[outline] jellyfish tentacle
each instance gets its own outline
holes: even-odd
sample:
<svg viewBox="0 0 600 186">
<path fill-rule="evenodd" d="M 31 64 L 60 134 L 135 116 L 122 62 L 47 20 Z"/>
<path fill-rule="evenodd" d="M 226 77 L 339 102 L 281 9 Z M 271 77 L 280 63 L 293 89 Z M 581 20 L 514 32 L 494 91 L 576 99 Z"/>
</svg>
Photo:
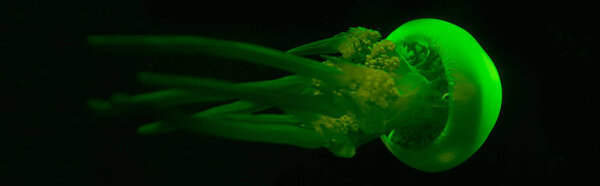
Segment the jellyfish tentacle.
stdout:
<svg viewBox="0 0 600 186">
<path fill-rule="evenodd" d="M 130 95 L 123 93 L 114 93 L 107 101 L 94 99 L 88 101 L 88 107 L 103 115 L 111 115 L 127 113 L 142 107 L 165 108 L 194 103 L 206 102 L 223 101 L 233 99 L 233 97 L 229 96 L 210 94 L 206 92 L 196 92 L 172 88 L 174 89 L 168 89 L 134 95 Z"/>
<path fill-rule="evenodd" d="M 268 87 L 269 89 L 278 90 L 282 90 L 288 92 L 297 92 L 301 91 L 306 88 L 306 83 L 310 81 L 310 79 L 302 76 L 292 75 L 280 78 L 271 80 L 260 81 L 248 82 L 238 83 L 237 86 L 241 88 L 264 88 Z"/>
<path fill-rule="evenodd" d="M 291 93 L 298 92 L 305 88 L 305 84 L 306 78 L 299 76 L 295 76 L 287 76 L 277 79 L 264 81 L 250 82 L 239 83 L 236 85 L 243 89 L 252 88 L 268 87 L 275 90 L 283 90 L 287 91 Z M 214 115 L 234 113 L 252 113 L 273 107 L 267 105 L 254 103 L 254 102 L 242 100 L 239 100 L 234 102 L 217 106 L 210 108 L 198 113 L 197 115 L 202 116 Z"/>
<path fill-rule="evenodd" d="M 245 113 L 253 113 L 270 108 L 272 108 L 270 106 L 262 105 L 247 101 L 243 100 L 239 100 L 234 102 L 217 106 L 204 110 L 195 114 L 195 116 L 202 117 L 218 115 L 236 113 L 242 114 Z"/>
<path fill-rule="evenodd" d="M 251 124 L 276 124 L 281 125 L 300 126 L 302 122 L 295 117 L 295 116 L 287 114 L 223 114 L 225 115 L 213 116 L 205 116 L 195 115 L 192 117 L 202 118 L 202 117 L 206 118 L 210 118 L 215 121 L 230 122 L 244 123 Z"/>
<path fill-rule="evenodd" d="M 175 124 L 163 121 L 144 125 L 138 129 L 138 133 L 142 135 L 162 133 L 174 131 L 178 127 L 184 127 L 186 130 L 205 135 L 237 140 L 268 143 L 292 145 L 300 147 L 312 149 L 324 147 L 326 141 L 323 136 L 313 130 L 308 129 L 293 125 L 288 122 L 284 122 L 280 123 L 274 122 L 262 124 L 257 124 L 247 121 L 243 121 L 221 120 L 209 117 L 193 117 L 179 121 L 185 123 L 182 125 Z"/>
<path fill-rule="evenodd" d="M 340 33 L 330 38 L 325 39 L 302 45 L 287 51 L 287 53 L 298 55 L 310 55 L 332 53 L 340 53 L 342 54 L 341 58 L 356 63 L 363 63 L 362 59 L 368 55 L 371 50 L 371 46 L 379 41 L 382 35 L 378 31 L 369 29 L 362 27 L 353 27 L 344 32 Z"/>
<path fill-rule="evenodd" d="M 122 93 L 113 94 L 107 101 L 93 99 L 87 102 L 89 107 L 99 112 L 115 114 L 120 114 L 132 110 L 138 107 L 149 106 L 157 108 L 164 108 L 196 103 L 206 102 L 223 101 L 234 99 L 234 97 L 230 96 L 220 95 L 208 92 L 201 92 L 179 89 L 172 88 L 151 92 L 134 95 L 130 95 Z M 235 84 L 243 88 L 269 87 L 273 89 L 284 90 L 291 92 L 302 90 L 305 86 L 306 79 L 300 76 L 287 76 L 278 79 L 252 82 L 246 82 Z"/>
<path fill-rule="evenodd" d="M 319 95 L 307 95 L 276 89 L 269 87 L 256 86 L 252 87 L 246 86 L 238 86 L 229 82 L 211 79 L 153 73 L 147 72 L 138 73 L 138 79 L 144 83 L 165 87 L 179 88 L 189 90 L 203 92 L 210 92 L 218 95 L 233 96 L 245 100 L 256 102 L 264 105 L 277 106 L 283 108 L 295 109 L 308 111 L 330 115 L 337 116 L 342 114 L 337 104 L 331 96 Z"/>
<path fill-rule="evenodd" d="M 155 121 L 157 122 L 154 122 L 142 125 L 142 126 L 137 129 L 137 133 L 140 135 L 146 135 L 161 134 L 176 131 L 177 129 L 178 128 L 168 125 L 167 125 L 160 121 Z"/>
<path fill-rule="evenodd" d="M 345 37 L 339 36 L 335 36 L 333 37 L 324 39 L 313 42 L 296 47 L 285 52 L 287 53 L 297 55 L 299 56 L 312 55 L 328 53 L 335 53 L 339 52 L 339 48 L 338 50 L 339 45 L 343 43 L 346 39 Z"/>
<path fill-rule="evenodd" d="M 108 36 L 99 35 L 88 37 L 89 42 L 93 45 L 96 50 L 119 52 L 139 52 L 150 55 L 164 55 L 168 54 L 179 55 L 209 55 L 232 59 L 240 60 L 253 63 L 270 66 L 305 76 L 323 79 L 330 79 L 336 74 L 341 74 L 338 70 L 314 60 L 285 53 L 281 51 L 253 44 L 201 37 L 189 36 Z"/>
</svg>

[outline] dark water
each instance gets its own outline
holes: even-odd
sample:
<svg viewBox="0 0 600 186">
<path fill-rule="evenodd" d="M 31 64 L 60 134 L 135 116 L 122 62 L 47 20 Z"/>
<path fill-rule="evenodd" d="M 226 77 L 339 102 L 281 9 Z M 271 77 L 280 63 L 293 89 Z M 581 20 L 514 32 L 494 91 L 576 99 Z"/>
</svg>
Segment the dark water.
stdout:
<svg viewBox="0 0 600 186">
<path fill-rule="evenodd" d="M 599 71 L 591 66 L 597 62 L 598 38 L 593 28 L 592 5 L 572 2 L 528 4 L 522 2 L 426 1 L 347 1 L 343 3 L 331 3 L 300 1 L 283 1 L 271 3 L 252 1 L 245 2 L 129 1 L 24 1 L 8 1 L 8 33 L 1 45 L 4 49 L 2 68 L 4 110 L 0 144 L 0 185 L 34 185 L 54 183 L 77 183 L 85 185 L 106 185 L 127 182 L 148 185 L 342 185 L 414 185 L 453 184 L 470 185 L 571 184 L 580 185 L 593 180 L 586 176 L 599 163 L 587 159 L 600 153 L 600 145 L 593 143 L 591 108 L 596 97 L 591 90 L 599 84 L 592 79 Z M 362 26 L 378 30 L 385 36 L 406 21 L 425 17 L 439 18 L 461 26 L 476 38 L 495 63 L 502 81 L 504 99 L 499 120 L 487 141 L 477 153 L 463 164 L 449 171 L 433 174 L 416 171 L 401 163 L 377 140 L 358 148 L 356 157 L 349 159 L 336 158 L 326 150 L 307 150 L 289 146 L 232 141 L 181 133 L 144 137 L 134 134 L 137 127 L 152 120 L 143 114 L 103 118 L 95 116 L 83 105 L 88 98 L 106 98 L 114 92 L 136 93 L 153 90 L 135 81 L 135 73 L 139 71 L 169 72 L 239 81 L 265 80 L 288 74 L 272 68 L 213 58 L 191 58 L 127 56 L 93 54 L 85 40 L 87 34 L 179 34 L 203 36 L 254 43 L 282 50 L 339 33 L 353 26 Z"/>
</svg>

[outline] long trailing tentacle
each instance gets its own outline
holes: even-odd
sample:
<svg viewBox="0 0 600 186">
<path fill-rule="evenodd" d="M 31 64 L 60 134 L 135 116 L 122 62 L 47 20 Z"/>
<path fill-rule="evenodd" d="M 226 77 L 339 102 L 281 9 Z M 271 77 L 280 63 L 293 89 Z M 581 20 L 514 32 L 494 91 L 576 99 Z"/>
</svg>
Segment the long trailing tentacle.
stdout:
<svg viewBox="0 0 600 186">
<path fill-rule="evenodd" d="M 134 95 L 130 95 L 123 93 L 117 93 L 113 95 L 107 100 L 101 100 L 93 99 L 88 101 L 88 106 L 99 113 L 105 115 L 110 115 L 121 114 L 126 112 L 135 110 L 141 107 L 166 108 L 190 104 L 206 102 L 225 101 L 235 99 L 234 97 L 207 91 L 192 91 L 183 89 L 171 88 L 168 89 Z M 241 88 L 253 88 L 262 87 L 277 90 L 284 90 L 288 92 L 298 92 L 306 87 L 306 79 L 300 76 L 296 76 L 292 75 L 272 80 L 238 83 L 235 85 Z M 266 105 L 261 105 L 262 107 L 266 107 Z"/>
<path fill-rule="evenodd" d="M 239 42 L 230 41 L 194 36 L 113 36 L 98 35 L 88 37 L 88 41 L 98 50 L 117 52 L 135 52 L 142 53 L 146 55 L 166 54 L 183 55 L 211 55 L 231 59 L 235 59 L 274 67 L 308 77 L 312 77 L 327 80 L 332 78 L 337 74 L 342 74 L 337 69 L 323 64 L 317 61 L 282 52 L 277 50 L 257 45 Z"/>
<path fill-rule="evenodd" d="M 176 88 L 201 92 L 210 92 L 217 95 L 231 96 L 245 100 L 256 102 L 261 104 L 297 110 L 310 111 L 316 113 L 321 113 L 326 115 L 337 116 L 341 115 L 337 105 L 333 98 L 329 96 L 319 95 L 304 95 L 297 93 L 293 93 L 277 89 L 267 86 L 250 86 L 238 85 L 228 82 L 218 80 L 183 76 L 162 74 L 147 72 L 138 73 L 138 79 L 144 83 L 158 86 Z"/>
<path fill-rule="evenodd" d="M 233 99 L 235 98 L 231 96 L 217 95 L 206 92 L 195 92 L 186 90 L 171 88 L 173 89 L 168 89 L 134 95 L 130 95 L 123 93 L 117 93 L 113 95 L 107 100 L 92 99 L 87 102 L 88 106 L 99 114 L 104 115 L 113 115 L 120 114 L 136 110 L 139 108 L 143 107 L 164 108 L 173 107 L 186 104 L 195 103 L 221 101 Z"/>
<path fill-rule="evenodd" d="M 214 121 L 235 122 L 241 123 L 258 124 L 284 124 L 293 126 L 297 126 L 301 125 L 301 121 L 291 115 L 287 114 L 227 114 L 217 117 L 215 117 Z M 200 113 L 197 114 L 192 117 L 212 117 L 210 116 L 206 116 Z"/>
<path fill-rule="evenodd" d="M 262 142 L 292 145 L 311 149 L 324 147 L 326 141 L 324 137 L 313 130 L 282 124 L 269 124 L 255 125 L 244 123 L 229 122 L 208 121 L 200 119 L 186 120 L 189 125 L 187 129 L 198 133 L 213 136 L 230 139 L 257 142 Z M 138 134 L 154 134 L 158 131 L 168 132 L 173 130 L 164 127 L 170 126 L 164 124 L 161 122 L 155 122 L 143 126 L 138 129 Z"/>
<path fill-rule="evenodd" d="M 230 139 L 258 142 L 262 142 L 292 145 L 311 149 L 324 147 L 326 143 L 325 138 L 320 134 L 312 130 L 300 127 L 300 122 L 290 115 L 284 115 L 262 114 L 258 115 L 242 114 L 234 114 L 215 117 L 202 115 L 201 112 L 189 118 L 181 119 L 171 119 L 164 121 L 155 122 L 144 125 L 138 129 L 138 133 L 142 135 L 170 132 L 180 128 L 206 135 Z"/>
<path fill-rule="evenodd" d="M 217 106 L 204 110 L 203 111 L 196 114 L 194 115 L 199 117 L 210 116 L 227 114 L 238 113 L 249 114 L 253 113 L 270 108 L 270 106 L 262 105 L 251 102 L 249 101 L 239 100 L 234 102 Z"/>
</svg>

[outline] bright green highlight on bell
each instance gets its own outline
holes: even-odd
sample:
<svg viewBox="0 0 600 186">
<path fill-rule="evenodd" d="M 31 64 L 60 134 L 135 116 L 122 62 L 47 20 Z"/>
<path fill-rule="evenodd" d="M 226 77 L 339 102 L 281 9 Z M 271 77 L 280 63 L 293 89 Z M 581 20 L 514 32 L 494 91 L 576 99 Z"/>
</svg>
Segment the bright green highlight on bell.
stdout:
<svg viewBox="0 0 600 186">
<path fill-rule="evenodd" d="M 443 171 L 461 164 L 479 149 L 491 131 L 499 114 L 502 94 L 499 76 L 492 61 L 471 35 L 456 25 L 438 19 L 419 19 L 405 23 L 383 40 L 379 32 L 365 28 L 357 27 L 329 38 L 300 46 L 284 52 L 252 44 L 189 36 L 89 36 L 89 42 L 97 51 L 129 53 L 148 55 L 210 55 L 274 67 L 294 73 L 294 75 L 266 81 L 235 83 L 214 79 L 148 72 L 139 72 L 138 81 L 163 89 L 158 91 L 136 95 L 116 94 L 107 100 L 89 100 L 89 106 L 101 113 L 119 114 L 134 110 L 147 109 L 164 114 L 155 122 L 143 125 L 138 130 L 139 134 L 147 135 L 181 130 L 229 139 L 293 145 L 306 148 L 326 148 L 339 157 L 353 157 L 360 145 L 379 138 L 398 159 L 416 169 L 429 172 Z M 179 112 L 181 107 L 201 103 L 219 101 L 228 103 L 194 113 Z M 285 114 L 266 114 L 258 112 L 274 107 L 280 109 Z M 319 55 L 324 61 L 316 61 L 302 56 Z"/>
</svg>

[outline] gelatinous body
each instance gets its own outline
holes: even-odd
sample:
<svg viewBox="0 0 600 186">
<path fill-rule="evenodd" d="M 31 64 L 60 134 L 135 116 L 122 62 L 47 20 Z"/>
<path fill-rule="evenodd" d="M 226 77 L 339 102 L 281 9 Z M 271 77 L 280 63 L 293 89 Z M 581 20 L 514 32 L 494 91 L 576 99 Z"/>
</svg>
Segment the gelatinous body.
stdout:
<svg viewBox="0 0 600 186">
<path fill-rule="evenodd" d="M 499 76 L 492 61 L 471 35 L 459 27 L 444 21 L 432 19 L 420 19 L 405 23 L 395 31 L 385 38 L 398 44 L 416 42 L 424 43 L 435 50 L 439 55 L 446 73 L 446 77 L 449 84 L 449 113 L 446 125 L 439 136 L 428 145 L 418 149 L 402 147 L 393 143 L 394 134 L 381 137 L 383 141 L 393 154 L 408 165 L 421 170 L 434 172 L 441 171 L 457 166 L 473 154 L 483 144 L 493 127 L 500 112 L 501 98 L 501 88 Z"/>
<path fill-rule="evenodd" d="M 404 24 L 385 39 L 376 31 L 360 27 L 354 28 L 332 37 L 300 46 L 285 52 L 250 44 L 199 37 L 183 36 L 89 36 L 89 42 L 99 51 L 138 53 L 149 55 L 161 54 L 178 55 L 211 55 L 275 67 L 296 74 L 278 79 L 258 82 L 234 83 L 212 79 L 146 72 L 139 73 L 138 78 L 141 82 L 166 89 L 155 92 L 131 96 L 122 94 L 115 95 L 107 101 L 91 100 L 89 106 L 101 112 L 125 111 L 145 107 L 167 112 L 176 112 L 175 108 L 185 105 L 213 101 L 234 101 L 229 103 L 192 114 L 175 114 L 138 128 L 139 134 L 153 134 L 181 130 L 231 139 L 286 144 L 309 148 L 326 148 L 336 155 L 342 157 L 354 157 L 357 147 L 379 137 L 396 157 L 410 166 L 420 170 L 433 172 L 446 170 L 460 164 L 473 154 L 484 142 L 491 130 L 499 113 L 501 98 L 500 81 L 494 65 L 472 36 L 457 26 L 437 19 L 419 19 Z M 281 109 L 286 114 L 258 114 L 257 112 L 274 107 Z M 319 55 L 326 60 L 321 62 L 302 57 L 302 55 Z"/>
</svg>

